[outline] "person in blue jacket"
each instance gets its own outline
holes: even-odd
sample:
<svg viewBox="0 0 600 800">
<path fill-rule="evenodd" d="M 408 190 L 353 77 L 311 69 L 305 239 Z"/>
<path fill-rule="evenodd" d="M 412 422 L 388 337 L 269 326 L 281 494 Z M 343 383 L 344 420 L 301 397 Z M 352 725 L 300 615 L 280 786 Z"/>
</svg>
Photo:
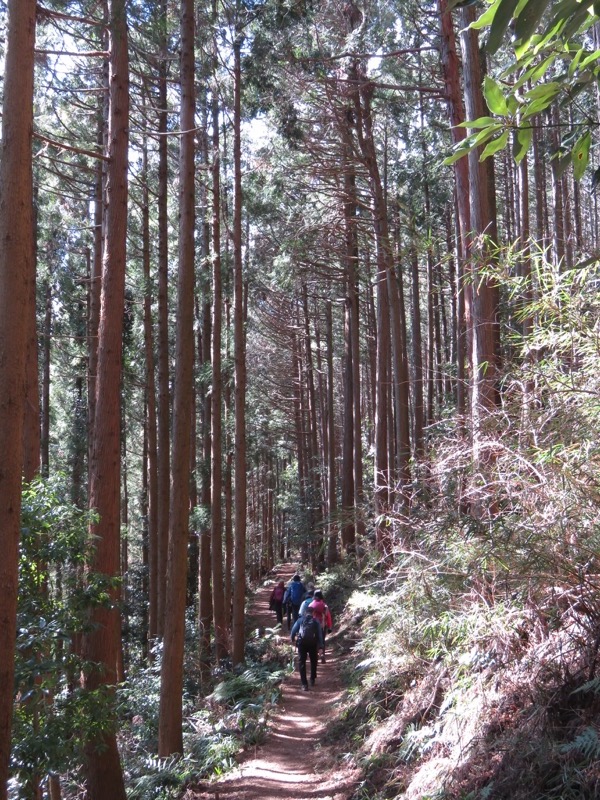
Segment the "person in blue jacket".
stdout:
<svg viewBox="0 0 600 800">
<path fill-rule="evenodd" d="M 292 643 L 296 643 L 299 657 L 298 665 L 303 691 L 309 691 L 306 669 L 306 663 L 307 655 L 310 659 L 310 684 L 314 685 L 317 677 L 318 651 L 324 649 L 324 639 L 321 625 L 313 616 L 313 609 L 309 606 L 303 616 L 298 618 L 292 628 L 290 635 Z"/>
<path fill-rule="evenodd" d="M 288 630 L 291 626 L 291 621 L 295 622 L 298 618 L 300 606 L 306 591 L 305 587 L 301 580 L 300 575 L 296 573 L 287 586 L 283 601 L 283 605 L 287 610 L 287 618 Z"/>
</svg>

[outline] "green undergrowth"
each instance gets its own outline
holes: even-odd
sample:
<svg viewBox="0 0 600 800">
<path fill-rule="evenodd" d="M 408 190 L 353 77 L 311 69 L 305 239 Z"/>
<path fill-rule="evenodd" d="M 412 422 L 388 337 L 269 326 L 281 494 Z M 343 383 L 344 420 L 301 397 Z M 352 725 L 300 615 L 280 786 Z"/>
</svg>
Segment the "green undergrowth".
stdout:
<svg viewBox="0 0 600 800">
<path fill-rule="evenodd" d="M 439 519 L 421 522 L 422 528 L 410 543 L 397 548 L 393 569 L 374 564 L 363 572 L 341 618 L 340 646 L 346 650 L 343 668 L 347 697 L 342 716 L 331 724 L 327 736 L 336 742 L 341 758 L 351 758 L 362 767 L 363 777 L 351 800 L 487 800 L 582 800 L 600 797 L 600 611 L 599 580 L 593 562 L 577 566 L 582 553 L 589 554 L 598 544 L 595 526 L 579 531 L 577 551 L 563 546 L 558 529 L 546 528 L 543 535 L 522 547 L 530 519 L 520 529 L 513 519 L 510 539 L 503 528 L 470 531 Z M 497 549 L 499 537 L 505 536 L 506 547 Z"/>
<path fill-rule="evenodd" d="M 191 664 L 186 669 L 186 694 L 184 698 L 184 757 L 161 758 L 152 755 L 157 749 L 160 672 L 159 664 L 138 673 L 134 681 L 121 691 L 122 713 L 129 720 L 120 742 L 131 800 L 163 800 L 180 797 L 185 786 L 220 776 L 234 767 L 239 752 L 262 743 L 268 729 L 271 714 L 280 697 L 280 685 L 289 667 L 286 661 L 287 652 L 277 641 L 271 629 L 264 632 L 253 632 L 248 643 L 246 664 L 237 670 L 224 665 L 214 673 L 212 691 L 208 694 L 199 691 L 200 682 Z"/>
</svg>

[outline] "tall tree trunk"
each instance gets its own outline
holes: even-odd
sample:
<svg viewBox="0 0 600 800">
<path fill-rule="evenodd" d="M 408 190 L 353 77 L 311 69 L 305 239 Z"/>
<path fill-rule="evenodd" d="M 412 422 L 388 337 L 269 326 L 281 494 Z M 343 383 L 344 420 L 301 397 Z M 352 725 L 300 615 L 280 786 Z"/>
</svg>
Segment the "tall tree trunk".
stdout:
<svg viewBox="0 0 600 800">
<path fill-rule="evenodd" d="M 314 370 L 307 289 L 303 283 L 304 339 L 305 348 L 307 413 L 306 417 L 307 429 L 308 481 L 310 492 L 309 504 L 310 508 L 310 522 L 311 562 L 313 567 L 322 566 L 323 553 L 322 548 L 322 519 L 321 514 L 320 467 L 317 426 L 316 395 L 314 377 Z"/>
<path fill-rule="evenodd" d="M 211 528 L 212 564 L 212 595 L 216 653 L 217 661 L 221 660 L 227 653 L 227 625 L 225 613 L 223 590 L 224 583 L 222 546 L 223 542 L 222 526 L 223 522 L 222 499 L 223 481 L 222 458 L 223 445 L 222 438 L 222 359 L 221 354 L 222 330 L 221 228 L 220 147 L 219 97 L 217 91 L 213 88 L 212 105 L 212 177 L 213 199 L 212 213 L 213 227 L 212 247 L 213 283 L 212 358 L 212 449 L 211 466 L 212 488 L 211 493 L 212 505 Z M 213 0 L 212 9 L 213 26 L 218 22 L 217 1 Z M 213 44 L 215 51 L 213 57 L 213 66 L 215 77 L 218 65 L 216 40 Z"/>
<path fill-rule="evenodd" d="M 414 220 L 412 217 L 410 221 L 411 241 L 410 249 L 411 269 L 411 286 L 412 290 L 411 303 L 412 337 L 412 357 L 414 369 L 413 403 L 414 411 L 414 446 L 415 458 L 419 461 L 423 458 L 425 451 L 424 441 L 425 419 L 424 394 L 425 376 L 423 365 L 420 297 L 419 278 L 419 263 Z"/>
<path fill-rule="evenodd" d="M 189 532 L 190 462 L 190 432 L 192 416 L 194 345 L 193 325 L 194 303 L 194 253 L 195 207 L 194 145 L 195 138 L 194 39 L 194 0 L 181 0 L 180 24 L 181 52 L 180 80 L 181 84 L 179 199 L 179 253 L 175 377 L 173 409 L 173 442 L 169 524 L 169 540 L 167 574 L 167 585 L 159 719 L 159 757 L 178 753 L 183 754 L 182 705 L 186 591 L 187 583 L 187 555 Z"/>
<path fill-rule="evenodd" d="M 199 390 L 202 404 L 201 425 L 202 458 L 200 503 L 208 520 L 211 510 L 211 436 L 212 398 L 209 389 L 211 381 L 210 377 L 206 377 L 206 369 L 211 363 L 211 314 L 210 291 L 211 272 L 210 267 L 210 226 L 208 218 L 207 190 L 203 187 L 201 202 L 203 223 L 201 241 L 202 245 L 203 265 L 202 276 L 203 294 L 202 317 L 198 345 L 200 362 L 202 366 Z M 210 650 L 212 617 L 211 556 L 211 532 L 209 523 L 203 523 L 199 535 L 200 539 L 199 546 L 199 660 L 201 676 L 204 684 L 210 677 Z M 201 152 L 203 163 L 208 170 L 209 161 L 209 146 L 206 129 L 204 124 L 201 139 Z M 205 103 L 203 109 L 203 117 L 207 116 Z"/>
<path fill-rule="evenodd" d="M 238 31 L 234 45 L 234 205 L 233 236 L 234 276 L 234 358 L 235 380 L 235 467 L 234 568 L 233 599 L 232 652 L 233 665 L 240 663 L 244 660 L 245 638 L 245 594 L 247 488 L 246 478 L 247 470 L 246 447 L 246 344 L 245 340 L 242 244 L 242 193 L 241 170 L 241 68 L 240 63 L 242 38 Z"/>
<path fill-rule="evenodd" d="M 483 410 L 491 410 L 498 405 L 498 388 L 498 292 L 491 278 L 477 273 L 490 259 L 489 250 L 485 237 L 495 235 L 495 222 L 492 217 L 489 204 L 490 186 L 490 172 L 487 162 L 479 162 L 480 151 L 476 149 L 469 154 L 469 187 L 471 227 L 478 239 L 471 244 L 471 255 L 476 271 L 473 276 L 474 284 L 472 295 L 472 398 L 471 407 L 476 449 Z M 482 91 L 482 75 L 477 37 L 477 32 L 468 27 L 474 18 L 474 9 L 465 7 L 462 11 L 463 30 L 461 36 L 465 90 L 465 102 L 468 119 L 476 119 L 486 113 Z"/>
<path fill-rule="evenodd" d="M 26 373 L 23 430 L 23 477 L 26 482 L 30 482 L 40 473 L 41 457 L 41 439 L 38 364 L 38 351 L 36 305 L 36 261 L 34 248 L 31 259 L 33 265 L 29 287 L 30 294 L 27 304 L 27 328 Z"/>
<path fill-rule="evenodd" d="M 157 572 L 158 576 L 157 631 L 158 636 L 163 636 L 166 593 L 170 482 L 170 402 L 169 379 L 168 255 L 168 151 L 167 144 L 168 108 L 167 91 L 169 58 L 168 35 L 168 0 L 160 0 L 159 14 L 160 48 L 162 56 L 158 68 L 158 101 L 159 105 L 158 136 L 158 276 L 158 325 L 157 348 L 158 407 L 157 412 L 158 487 L 157 504 Z"/>
<path fill-rule="evenodd" d="M 120 575 L 120 407 L 125 276 L 126 262 L 129 92 L 128 43 L 125 0 L 109 0 L 110 103 L 105 218 L 105 237 L 103 251 L 101 305 L 98 341 L 98 367 L 90 476 L 90 507 L 98 513 L 98 521 L 90 526 L 95 543 L 91 567 L 93 571 L 113 580 Z M 94 690 L 103 685 L 111 687 L 115 683 L 121 631 L 117 589 L 111 589 L 111 606 L 95 608 L 92 613 L 91 627 L 85 638 L 85 659 L 102 666 L 86 675 L 86 688 Z M 115 733 L 106 732 L 91 739 L 86 748 L 86 777 L 90 800 L 99 800 L 108 796 L 120 800 L 126 797 Z"/>
<path fill-rule="evenodd" d="M 347 552 L 354 551 L 356 536 L 356 447 L 355 436 L 359 436 L 359 448 L 361 432 L 356 430 L 355 422 L 357 407 L 360 411 L 360 396 L 358 396 L 358 407 L 355 401 L 360 392 L 359 383 L 356 379 L 359 374 L 359 365 L 354 364 L 359 352 L 354 350 L 354 333 L 358 331 L 358 302 L 357 279 L 358 241 L 356 225 L 357 200 L 356 193 L 356 175 L 351 130 L 352 108 L 344 108 L 340 121 L 340 127 L 343 146 L 343 159 L 344 187 L 343 204 L 345 248 L 344 257 L 346 267 L 344 317 L 344 349 L 343 378 L 344 384 L 341 495 L 342 528 L 341 535 L 343 549 Z"/>
<path fill-rule="evenodd" d="M 33 85 L 36 0 L 9 0 L 7 29 L 0 173 L 0 449 L 2 456 L 0 475 L 0 525 L 2 548 L 0 569 L 0 800 L 6 800 L 13 705 L 13 688 L 21 498 L 23 458 L 23 418 L 25 391 L 28 306 L 31 301 L 31 284 L 34 278 L 33 192 L 32 169 Z"/>
<path fill-rule="evenodd" d="M 469 199 L 469 162 L 466 155 L 454 163 L 455 192 L 459 234 L 458 255 L 458 288 L 456 337 L 457 363 L 457 413 L 460 420 L 464 420 L 466 409 L 466 393 L 465 366 L 468 348 L 465 327 L 470 331 L 471 287 L 469 281 L 464 281 L 464 266 L 468 257 L 471 222 Z M 464 104 L 461 93 L 459 63 L 452 17 L 446 0 L 439 0 L 441 30 L 441 54 L 453 141 L 456 146 L 466 135 L 466 131 L 460 126 L 465 120 Z"/>
<path fill-rule="evenodd" d="M 380 176 L 373 136 L 371 104 L 373 86 L 355 65 L 355 77 L 359 82 L 359 88 L 355 95 L 355 110 L 357 117 L 357 133 L 360 147 L 369 175 L 369 183 L 373 204 L 373 218 L 377 256 L 377 364 L 376 387 L 377 393 L 375 459 L 375 495 L 376 513 L 383 521 L 378 527 L 379 545 L 383 550 L 389 549 L 388 532 L 381 515 L 386 514 L 390 500 L 390 460 L 392 456 L 387 443 L 388 409 L 391 393 L 386 390 L 391 376 L 397 399 L 397 412 L 400 416 L 397 449 L 398 474 L 401 486 L 405 486 L 409 480 L 409 465 L 410 451 L 408 413 L 408 391 L 406 347 L 406 340 L 401 329 L 397 287 L 393 286 L 395 275 L 387 215 L 387 205 Z M 407 501 L 403 491 L 403 505 Z M 391 365 L 393 375 L 388 375 Z"/>
<path fill-rule="evenodd" d="M 147 432 L 147 496 L 145 500 L 147 511 L 148 561 L 148 639 L 151 644 L 158 634 L 158 599 L 159 593 L 158 580 L 159 576 L 158 567 L 158 482 L 156 392 L 152 318 L 151 310 L 152 302 L 150 267 L 150 216 L 147 161 L 147 147 L 144 141 L 143 156 L 142 256 L 145 283 L 144 304 L 144 336 L 147 420 L 146 428 Z"/>
<path fill-rule="evenodd" d="M 94 186 L 94 239 L 93 256 L 91 261 L 88 300 L 88 359 L 87 382 L 88 416 L 88 464 L 91 460 L 93 442 L 92 435 L 95 419 L 96 383 L 98 372 L 98 331 L 99 327 L 102 279 L 103 250 L 105 234 L 105 217 L 104 200 L 106 189 L 106 176 L 107 166 L 105 160 L 99 160 L 96 166 Z M 102 62 L 102 91 L 97 112 L 97 145 L 101 152 L 108 152 L 108 130 L 110 95 L 109 90 L 109 58 L 104 58 Z M 107 0 L 101 0 L 101 8 L 104 25 L 102 36 L 104 47 L 108 52 L 108 27 L 109 13 Z"/>
<path fill-rule="evenodd" d="M 338 531 L 336 477 L 336 453 L 334 385 L 334 359 L 333 336 L 333 312 L 332 301 L 328 299 L 326 309 L 327 385 L 327 419 L 329 428 L 328 437 L 327 468 L 326 472 L 328 481 L 328 531 L 327 566 L 334 565 L 338 560 Z"/>
<path fill-rule="evenodd" d="M 50 374 L 52 325 L 52 289 L 51 284 L 48 279 L 45 283 L 45 309 L 43 335 L 42 341 L 43 345 L 42 352 L 43 370 L 41 400 L 41 467 L 42 475 L 48 476 L 50 471 Z"/>
</svg>

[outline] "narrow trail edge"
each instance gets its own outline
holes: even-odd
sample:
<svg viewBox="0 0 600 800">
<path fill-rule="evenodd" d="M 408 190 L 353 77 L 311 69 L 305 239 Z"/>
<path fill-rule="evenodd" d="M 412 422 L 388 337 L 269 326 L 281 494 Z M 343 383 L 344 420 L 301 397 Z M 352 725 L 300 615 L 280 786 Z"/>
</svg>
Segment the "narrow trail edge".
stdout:
<svg viewBox="0 0 600 800">
<path fill-rule="evenodd" d="M 195 790 L 190 787 L 182 800 L 347 800 L 359 779 L 359 772 L 355 768 L 336 765 L 332 770 L 329 765 L 334 761 L 327 753 L 330 745 L 325 736 L 326 723 L 336 715 L 343 697 L 342 685 L 339 673 L 339 654 L 329 642 L 326 651 L 327 659 L 325 664 L 319 663 L 316 685 L 307 693 L 302 690 L 297 668 L 282 684 L 282 695 L 276 710 L 271 718 L 269 734 L 264 744 L 243 754 L 236 769 L 215 783 L 202 785 Z M 270 583 L 257 591 L 251 609 L 251 618 L 257 627 L 274 627 L 275 617 L 269 609 L 269 598 L 274 584 Z M 283 579 L 287 583 L 294 573 L 294 566 L 282 565 L 273 574 L 273 580 Z M 289 642 L 289 634 L 285 620 L 281 637 Z"/>
</svg>

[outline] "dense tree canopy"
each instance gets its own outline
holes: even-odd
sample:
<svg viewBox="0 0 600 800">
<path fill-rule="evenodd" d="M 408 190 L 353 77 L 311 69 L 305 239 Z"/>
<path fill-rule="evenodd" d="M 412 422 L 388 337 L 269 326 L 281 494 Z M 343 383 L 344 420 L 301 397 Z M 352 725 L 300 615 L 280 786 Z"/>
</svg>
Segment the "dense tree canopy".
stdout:
<svg viewBox="0 0 600 800">
<path fill-rule="evenodd" d="M 454 576 L 426 612 L 444 614 L 438 602 L 473 592 L 485 600 L 537 603 L 549 588 L 590 597 L 597 572 L 598 480 L 598 254 L 600 239 L 597 187 L 599 29 L 596 7 L 575 0 L 477 3 L 329 0 L 195 0 L 13 0 L 2 4 L 3 111 L 0 186 L 0 441 L 1 548 L 0 587 L 0 797 L 76 796 L 75 783 L 84 780 L 89 800 L 124 797 L 145 756 L 177 757 L 191 750 L 184 711 L 247 659 L 246 593 L 281 560 L 296 560 L 316 572 L 369 569 L 400 582 L 419 558 Z M 136 715 L 149 722 L 145 738 L 122 740 L 136 684 L 160 702 Z M 598 615 L 587 607 L 586 623 L 598 649 Z M 140 760 L 122 772 L 127 747 Z"/>
</svg>

